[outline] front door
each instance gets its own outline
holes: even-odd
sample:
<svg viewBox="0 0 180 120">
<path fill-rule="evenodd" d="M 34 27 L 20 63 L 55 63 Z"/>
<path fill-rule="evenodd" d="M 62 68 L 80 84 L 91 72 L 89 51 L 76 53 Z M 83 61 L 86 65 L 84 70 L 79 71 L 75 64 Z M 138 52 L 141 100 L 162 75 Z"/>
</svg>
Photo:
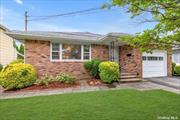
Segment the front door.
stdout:
<svg viewBox="0 0 180 120">
<path fill-rule="evenodd" d="M 119 49 L 118 42 L 114 41 L 110 43 L 109 48 L 109 60 L 115 62 L 119 64 Z"/>
</svg>

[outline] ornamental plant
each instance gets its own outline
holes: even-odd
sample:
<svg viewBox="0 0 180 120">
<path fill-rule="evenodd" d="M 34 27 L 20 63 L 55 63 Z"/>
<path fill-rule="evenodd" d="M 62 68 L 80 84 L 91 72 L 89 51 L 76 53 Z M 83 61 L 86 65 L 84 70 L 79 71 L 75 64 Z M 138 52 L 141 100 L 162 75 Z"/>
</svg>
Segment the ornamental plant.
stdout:
<svg viewBox="0 0 180 120">
<path fill-rule="evenodd" d="M 18 60 L 14 60 L 7 65 L 5 66 L 3 70 L 5 70 L 12 64 L 23 63 L 25 62 L 21 59 L 16 59 Z"/>
<path fill-rule="evenodd" d="M 176 65 L 178 66 L 175 66 L 174 71 L 176 76 L 180 76 L 180 65 Z"/>
<path fill-rule="evenodd" d="M 72 84 L 75 82 L 75 77 L 71 75 L 64 73 L 59 73 L 61 74 L 57 75 L 56 80 L 57 81 L 61 83 Z"/>
<path fill-rule="evenodd" d="M 85 69 L 89 71 L 91 76 L 96 77 L 94 78 L 99 78 L 99 65 L 102 61 L 99 59 L 94 59 L 89 61 L 88 61 L 84 63 L 84 65 Z"/>
<path fill-rule="evenodd" d="M 176 74 L 175 73 L 175 69 L 176 63 L 173 62 L 172 65 L 172 75 Z"/>
<path fill-rule="evenodd" d="M 101 80 L 106 83 L 112 83 L 113 81 L 117 81 L 119 77 L 119 71 L 120 73 L 119 69 L 119 65 L 118 64 L 114 62 L 107 61 L 105 62 L 100 63 L 99 68 L 99 73 L 100 71 L 99 75 Z"/>
<path fill-rule="evenodd" d="M 0 73 L 3 68 L 3 65 L 0 64 Z"/>
<path fill-rule="evenodd" d="M 24 63 L 24 60 L 22 59 L 19 59 L 12 61 L 10 64 L 23 63 Z"/>
<path fill-rule="evenodd" d="M 43 85 L 48 86 L 49 84 L 50 83 L 54 81 L 54 80 L 53 76 L 46 74 L 44 74 L 40 79 L 36 80 L 35 84 L 38 85 Z"/>
<path fill-rule="evenodd" d="M 4 68 L 0 73 L 0 85 L 6 89 L 19 89 L 27 87 L 33 85 L 33 84 L 36 80 L 37 76 L 36 77 L 36 72 L 33 66 L 29 64 L 19 63 L 15 63 L 17 64 L 11 64 L 7 66 L 9 67 Z"/>
</svg>

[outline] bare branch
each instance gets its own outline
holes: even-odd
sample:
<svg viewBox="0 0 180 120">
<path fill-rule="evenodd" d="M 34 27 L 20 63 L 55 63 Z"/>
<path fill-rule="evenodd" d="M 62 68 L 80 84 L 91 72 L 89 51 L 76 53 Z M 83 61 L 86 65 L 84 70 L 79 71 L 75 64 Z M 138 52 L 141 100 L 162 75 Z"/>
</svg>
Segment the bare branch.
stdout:
<svg viewBox="0 0 180 120">
<path fill-rule="evenodd" d="M 141 21 L 138 23 L 142 23 L 153 22 L 159 22 L 159 20 L 153 20 L 149 19 L 145 19 Z"/>
</svg>

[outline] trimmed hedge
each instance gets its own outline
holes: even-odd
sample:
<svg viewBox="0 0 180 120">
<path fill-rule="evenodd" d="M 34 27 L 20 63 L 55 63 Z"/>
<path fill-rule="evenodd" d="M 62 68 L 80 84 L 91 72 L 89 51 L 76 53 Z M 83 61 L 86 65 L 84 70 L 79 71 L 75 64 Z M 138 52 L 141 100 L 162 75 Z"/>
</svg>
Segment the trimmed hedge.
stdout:
<svg viewBox="0 0 180 120">
<path fill-rule="evenodd" d="M 3 71 L 5 71 L 10 65 L 19 63 L 23 63 L 25 62 L 21 59 L 16 59 L 18 60 L 14 60 L 4 67 Z"/>
<path fill-rule="evenodd" d="M 180 76 L 180 65 L 176 65 L 178 66 L 175 66 L 174 70 L 174 74 L 178 76 Z"/>
<path fill-rule="evenodd" d="M 119 65 L 117 63 L 108 61 L 106 62 L 104 62 L 100 63 L 99 68 L 100 73 L 99 74 L 101 80 L 106 83 L 112 83 L 113 81 L 117 81 L 118 80 L 120 71 L 119 70 Z"/>
<path fill-rule="evenodd" d="M 176 74 L 175 73 L 175 69 L 176 63 L 173 62 L 172 65 L 172 75 Z"/>
<path fill-rule="evenodd" d="M 11 62 L 10 63 L 10 64 L 23 63 L 24 63 L 24 60 L 20 59 L 16 59 L 18 60 L 15 60 Z"/>
<path fill-rule="evenodd" d="M 102 61 L 99 59 L 93 59 L 93 60 L 85 62 L 84 65 L 85 69 L 87 69 L 90 73 L 90 75 L 96 78 L 99 78 L 99 65 Z"/>
<path fill-rule="evenodd" d="M 3 68 L 3 65 L 0 64 L 0 73 Z"/>
<path fill-rule="evenodd" d="M 19 63 L 15 63 L 17 64 L 11 64 L 7 66 L 9 67 L 4 68 L 0 73 L 0 85 L 5 88 L 8 89 L 19 89 L 30 86 L 35 82 L 37 77 L 36 76 L 36 72 L 33 66 L 29 64 Z"/>
</svg>

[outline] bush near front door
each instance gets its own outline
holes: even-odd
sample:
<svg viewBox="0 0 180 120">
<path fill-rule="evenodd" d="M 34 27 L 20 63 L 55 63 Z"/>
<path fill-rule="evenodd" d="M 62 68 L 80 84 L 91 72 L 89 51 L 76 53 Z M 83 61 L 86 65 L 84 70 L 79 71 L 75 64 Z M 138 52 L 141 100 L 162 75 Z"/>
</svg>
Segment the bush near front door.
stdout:
<svg viewBox="0 0 180 120">
<path fill-rule="evenodd" d="M 107 61 L 105 62 L 100 63 L 99 68 L 99 75 L 101 80 L 106 83 L 111 83 L 118 80 L 119 76 L 119 71 L 120 73 L 119 69 L 119 65 L 118 64 L 114 62 Z"/>
<path fill-rule="evenodd" d="M 94 78 L 99 78 L 99 65 L 102 61 L 99 59 L 93 59 L 93 60 L 85 62 L 84 65 L 85 69 L 89 71 L 91 76 L 96 77 Z"/>
</svg>

